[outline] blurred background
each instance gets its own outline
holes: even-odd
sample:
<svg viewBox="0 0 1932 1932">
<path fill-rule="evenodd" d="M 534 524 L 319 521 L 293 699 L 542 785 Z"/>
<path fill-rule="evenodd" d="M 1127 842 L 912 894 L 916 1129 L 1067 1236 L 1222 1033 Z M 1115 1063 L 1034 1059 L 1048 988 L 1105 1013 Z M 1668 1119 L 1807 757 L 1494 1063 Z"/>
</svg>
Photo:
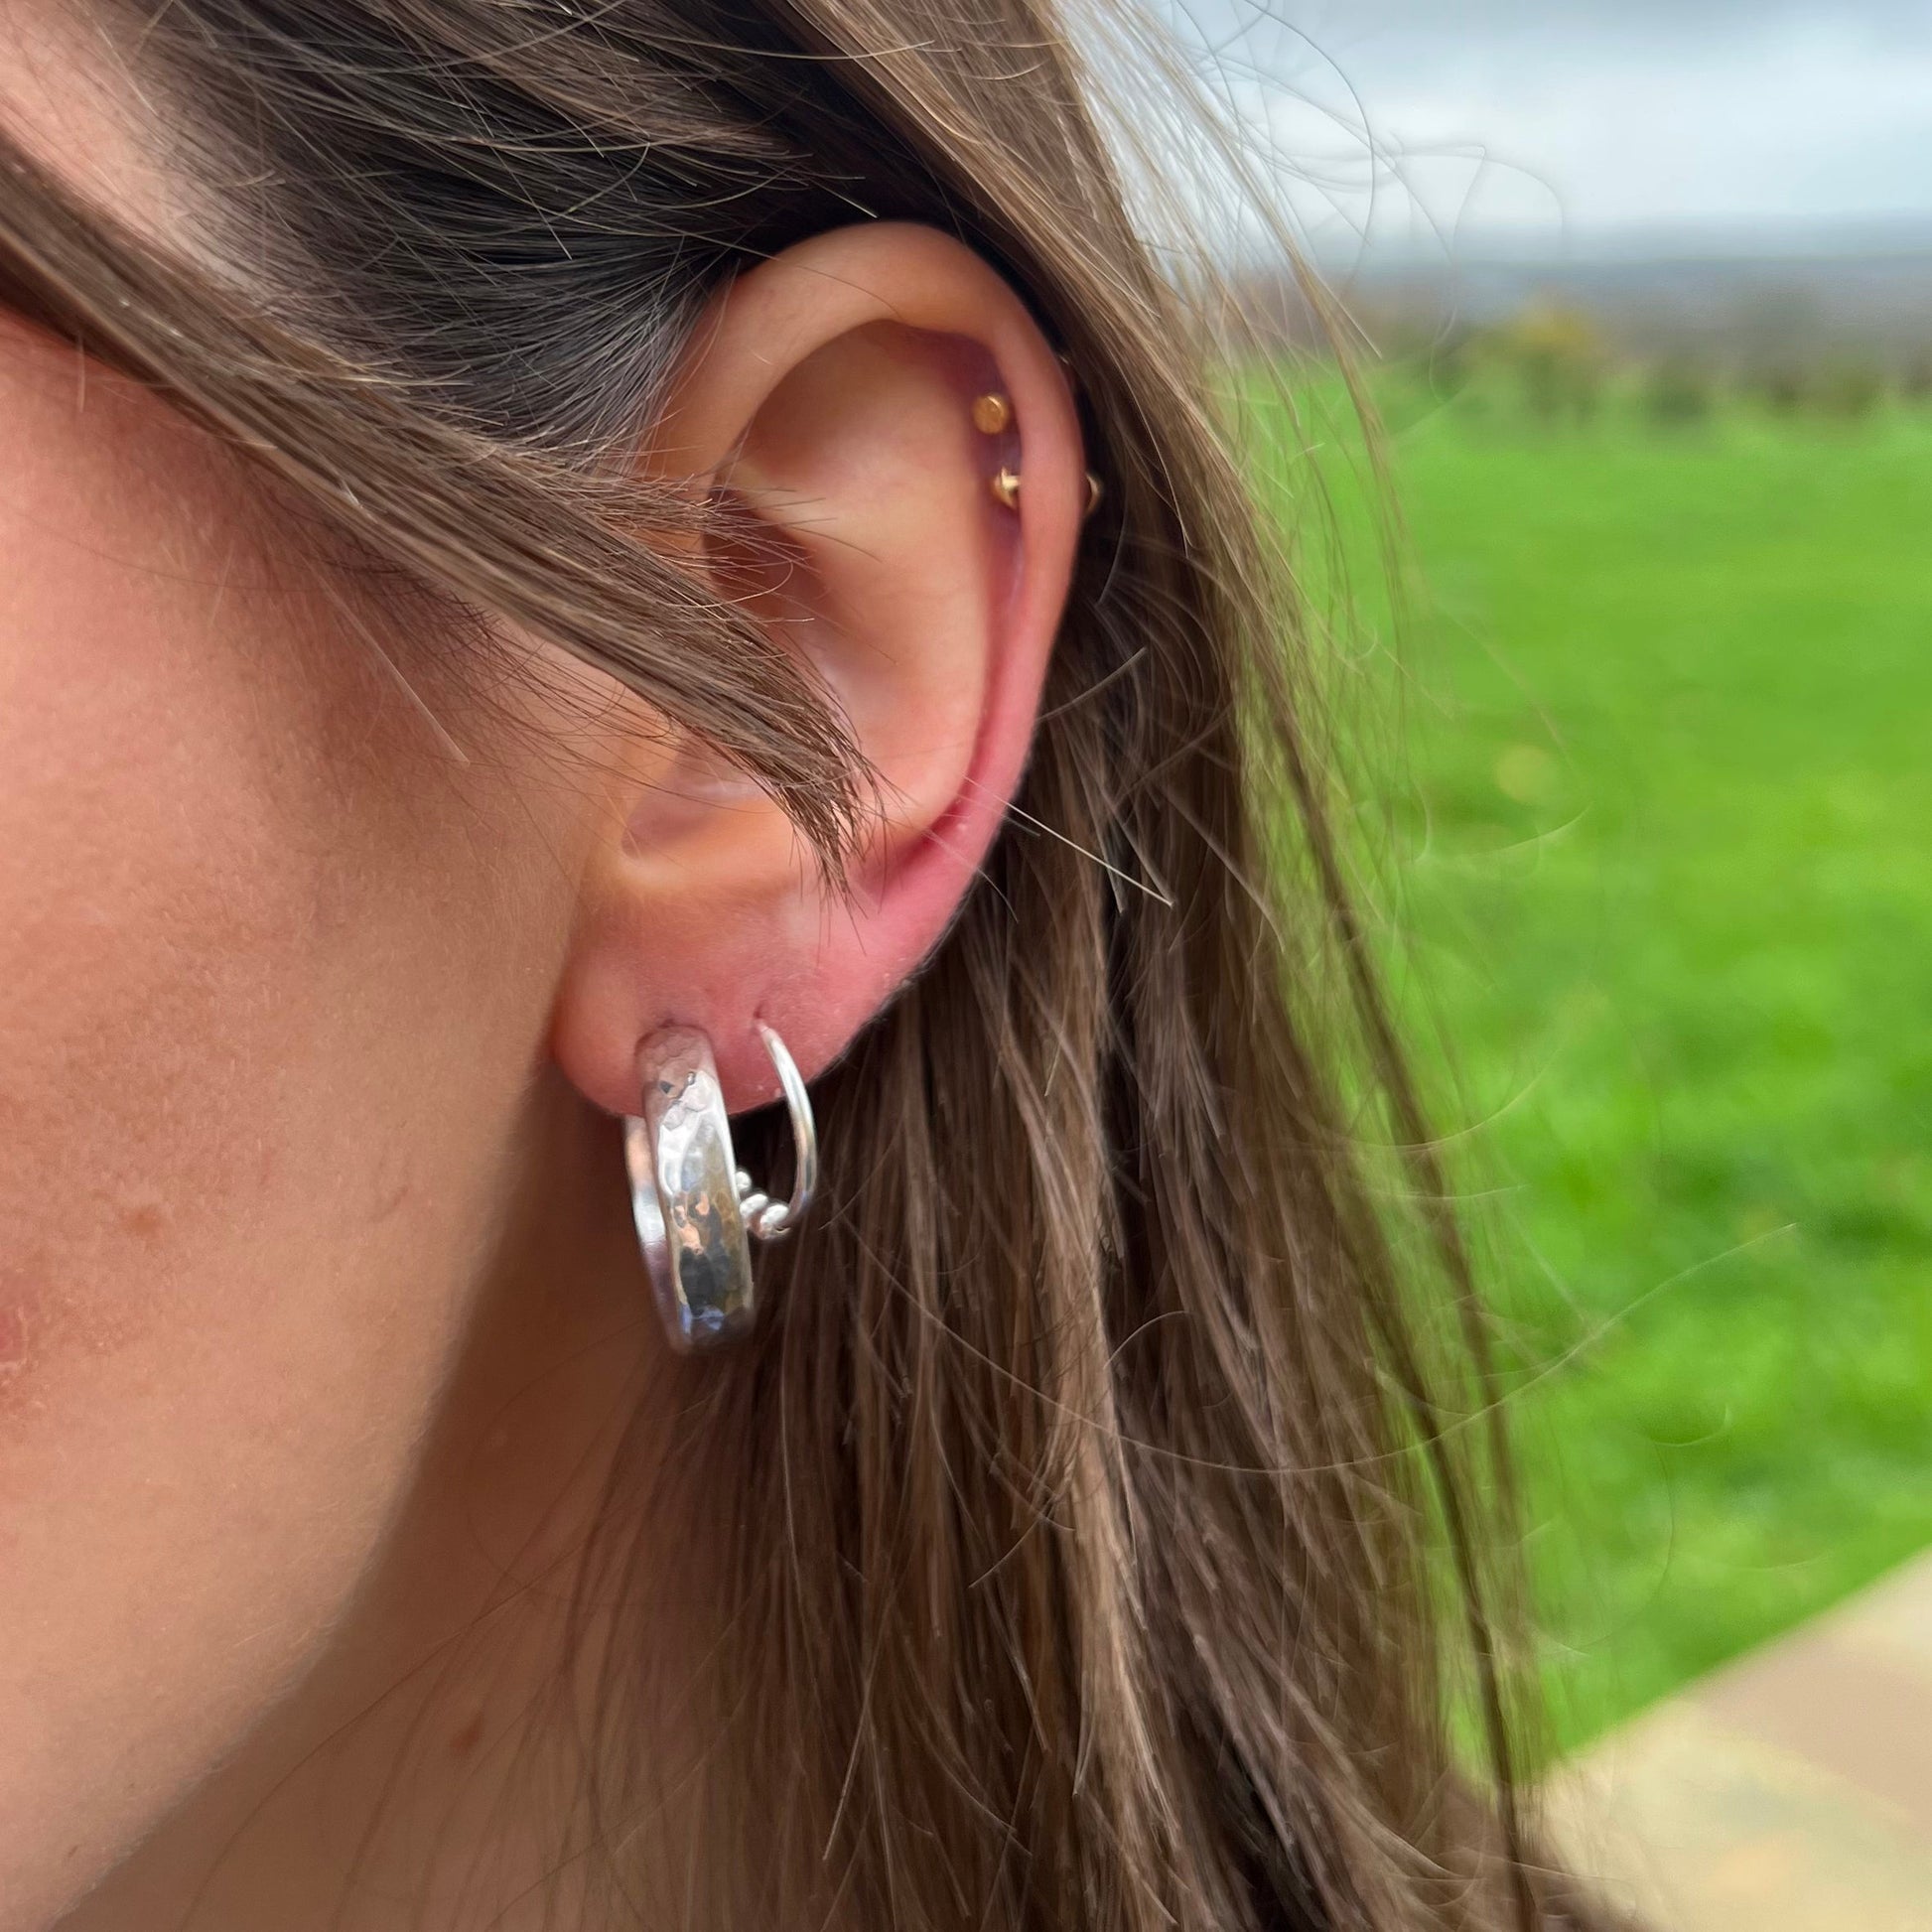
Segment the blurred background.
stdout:
<svg viewBox="0 0 1932 1932">
<path fill-rule="evenodd" d="M 1408 998 L 1434 1025 L 1461 1100 L 1456 1142 L 1491 1194 L 1476 1215 L 1507 1335 L 1561 1750 L 1587 1746 L 1644 1710 L 1692 1711 L 1767 1734 L 1787 1777 L 1879 1805 L 1904 1846 L 1932 1847 L 1932 1569 L 1907 1567 L 1932 1545 L 1932 7 L 1919 0 L 1313 0 L 1267 12 L 1196 5 L 1180 22 L 1336 300 L 1387 432 L 1404 590 L 1382 602 L 1371 468 L 1346 442 L 1305 308 L 1263 235 L 1237 213 L 1219 225 L 1261 323 L 1260 356 L 1302 357 L 1304 412 L 1278 421 L 1284 515 L 1296 515 L 1300 456 L 1324 469 L 1342 529 L 1366 670 L 1398 702 L 1401 757 L 1374 807 L 1398 834 L 1390 904 Z M 1768 1901 L 1797 1886 L 1790 1855 L 1746 1870 L 1730 1925 L 1932 1925 L 1932 1863 L 1886 1909 L 1812 1901 L 1787 1920 Z M 1772 1657 L 1801 1713 L 1731 1710 L 1758 1675 L 1707 1675 L 1746 1653 Z"/>
</svg>

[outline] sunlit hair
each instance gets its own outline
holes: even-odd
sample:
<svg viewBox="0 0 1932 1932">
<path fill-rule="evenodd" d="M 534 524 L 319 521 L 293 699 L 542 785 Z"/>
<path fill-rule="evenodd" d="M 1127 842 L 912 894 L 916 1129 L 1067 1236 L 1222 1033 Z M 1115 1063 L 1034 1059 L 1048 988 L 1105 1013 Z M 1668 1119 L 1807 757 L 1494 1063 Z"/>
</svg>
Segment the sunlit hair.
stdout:
<svg viewBox="0 0 1932 1932">
<path fill-rule="evenodd" d="M 660 1494 L 677 1494 L 719 1593 L 716 1647 L 690 1664 L 710 1747 L 682 1816 L 705 1820 L 700 1884 L 639 1904 L 629 1854 L 658 1805 L 644 1677 L 665 1552 L 640 1545 L 639 1467 L 621 1466 L 581 1579 L 589 1890 L 614 1922 L 854 1926 L 862 1932 L 1318 1932 L 1572 1922 L 1525 1848 L 1510 1744 L 1514 1632 L 1503 1476 L 1467 1272 L 1347 888 L 1312 733 L 1310 626 L 1214 412 L 1205 282 L 1164 270 L 1131 221 L 1115 142 L 1050 0 L 176 0 L 102 14 L 159 99 L 164 156 L 195 199 L 196 248 L 177 259 L 69 198 L 14 149 L 0 151 L 0 268 L 11 304 L 168 394 L 351 537 L 457 610 L 515 621 L 596 663 L 776 793 L 835 874 L 867 832 L 868 780 L 847 728 L 809 674 L 682 562 L 703 511 L 619 470 L 705 299 L 739 268 L 817 231 L 870 217 L 911 217 L 959 234 L 1009 276 L 1072 365 L 1105 500 L 1087 533 L 1019 804 L 942 946 L 817 1088 L 827 1200 L 806 1236 L 765 1258 L 767 1325 L 747 1349 L 697 1370 Z"/>
</svg>

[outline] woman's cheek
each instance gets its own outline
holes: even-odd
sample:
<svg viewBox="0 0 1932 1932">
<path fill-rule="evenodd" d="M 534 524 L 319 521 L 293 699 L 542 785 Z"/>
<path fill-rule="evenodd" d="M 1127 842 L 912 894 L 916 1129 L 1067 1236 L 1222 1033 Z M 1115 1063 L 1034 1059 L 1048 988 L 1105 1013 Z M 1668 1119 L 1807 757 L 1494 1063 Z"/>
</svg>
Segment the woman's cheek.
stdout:
<svg viewBox="0 0 1932 1932">
<path fill-rule="evenodd" d="M 545 1012 L 542 946 L 503 914 L 501 879 L 478 882 L 479 830 L 400 688 L 292 545 L 279 557 L 230 467 L 156 403 L 90 373 L 83 392 L 73 357 L 10 330 L 0 333 L 0 1928 L 38 1924 L 219 1755 L 321 1639 L 362 1571 L 398 1493 L 468 1292 L 510 1121 L 539 1050 Z M 7 1869 L 8 1847 L 72 1845 L 62 1872 Z"/>
</svg>

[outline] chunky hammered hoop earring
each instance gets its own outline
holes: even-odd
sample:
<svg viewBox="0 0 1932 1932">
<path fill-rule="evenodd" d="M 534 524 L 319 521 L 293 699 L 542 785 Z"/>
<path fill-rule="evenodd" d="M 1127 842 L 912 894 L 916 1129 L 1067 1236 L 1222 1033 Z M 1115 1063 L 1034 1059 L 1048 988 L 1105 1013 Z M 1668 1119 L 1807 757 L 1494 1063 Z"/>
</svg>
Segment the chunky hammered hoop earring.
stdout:
<svg viewBox="0 0 1932 1932">
<path fill-rule="evenodd" d="M 788 1232 L 806 1211 L 816 1182 L 817 1155 L 814 1119 L 804 1081 L 778 1035 L 760 1022 L 758 1026 L 780 1081 L 793 1125 L 795 1180 L 788 1200 L 772 1201 L 735 1165 L 729 1121 L 709 1039 L 697 1029 L 671 1028 L 648 1038 L 639 1049 L 642 1115 L 624 1119 L 624 1141 L 636 1232 L 661 1316 L 673 1346 L 682 1351 L 706 1350 L 740 1337 L 752 1327 L 756 1313 L 750 1239 L 774 1240 Z"/>
</svg>

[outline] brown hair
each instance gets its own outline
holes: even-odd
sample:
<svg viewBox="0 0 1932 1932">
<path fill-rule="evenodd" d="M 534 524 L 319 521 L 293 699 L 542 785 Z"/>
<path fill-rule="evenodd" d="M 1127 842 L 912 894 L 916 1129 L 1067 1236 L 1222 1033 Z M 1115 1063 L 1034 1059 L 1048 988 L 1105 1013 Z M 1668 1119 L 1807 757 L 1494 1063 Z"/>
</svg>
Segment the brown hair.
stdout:
<svg viewBox="0 0 1932 1932">
<path fill-rule="evenodd" d="M 669 559 L 692 514 L 601 462 L 645 420 L 702 302 L 739 267 L 828 226 L 893 215 L 948 228 L 1000 266 L 1072 360 L 1106 496 L 1083 551 L 1020 803 L 943 946 L 819 1087 L 830 1208 L 777 1261 L 761 1337 L 705 1370 L 684 1435 L 730 1542 L 713 1866 L 738 1866 L 733 1913 L 828 1911 L 866 1932 L 1531 1926 L 1564 1916 L 1524 1851 L 1510 1743 L 1503 1483 L 1467 1273 L 1345 882 L 1310 733 L 1305 620 L 1211 408 L 1201 311 L 1137 236 L 1092 86 L 1049 0 L 174 0 L 137 26 L 139 55 L 186 101 L 170 139 L 207 213 L 193 259 L 141 243 L 1 148 L 0 272 L 13 302 L 173 395 L 358 540 L 451 600 L 539 629 L 601 666 L 772 788 L 834 868 L 864 830 L 864 779 L 843 723 L 796 664 Z M 633 1741 L 641 1634 L 621 1623 L 599 1638 L 595 1791 L 614 1914 L 624 1893 L 624 1826 L 646 1801 Z M 1430 1301 L 1458 1314 L 1464 1353 L 1445 1370 Z M 616 1527 L 589 1569 L 623 1579 L 633 1555 Z M 1365 1142 L 1399 1150 L 1409 1180 L 1390 1189 Z M 1451 1745 L 1451 1707 L 1473 1714 L 1473 1750 Z"/>
</svg>

